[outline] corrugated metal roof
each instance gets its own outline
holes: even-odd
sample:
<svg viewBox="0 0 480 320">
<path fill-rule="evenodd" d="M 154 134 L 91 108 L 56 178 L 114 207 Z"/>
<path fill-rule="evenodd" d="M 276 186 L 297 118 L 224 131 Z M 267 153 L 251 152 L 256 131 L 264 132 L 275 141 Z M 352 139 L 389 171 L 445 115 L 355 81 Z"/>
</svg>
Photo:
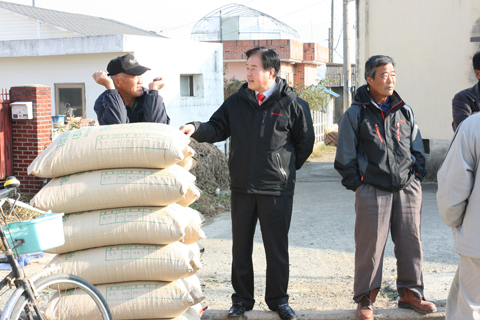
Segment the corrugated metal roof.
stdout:
<svg viewBox="0 0 480 320">
<path fill-rule="evenodd" d="M 343 64 L 329 63 L 327 63 L 326 75 L 325 78 L 326 80 L 324 85 L 327 87 L 343 87 Z M 351 68 L 351 80 L 352 84 L 356 84 L 356 65 L 352 63 Z"/>
<path fill-rule="evenodd" d="M 149 31 L 120 22 L 114 20 L 91 16 L 87 15 L 70 13 L 30 6 L 11 3 L 10 2 L 0 1 L 0 9 L 10 13 L 17 14 L 30 19 L 64 30 L 83 36 L 90 36 L 113 35 L 122 34 L 148 36 L 159 37 L 165 38 L 165 37 Z"/>
</svg>

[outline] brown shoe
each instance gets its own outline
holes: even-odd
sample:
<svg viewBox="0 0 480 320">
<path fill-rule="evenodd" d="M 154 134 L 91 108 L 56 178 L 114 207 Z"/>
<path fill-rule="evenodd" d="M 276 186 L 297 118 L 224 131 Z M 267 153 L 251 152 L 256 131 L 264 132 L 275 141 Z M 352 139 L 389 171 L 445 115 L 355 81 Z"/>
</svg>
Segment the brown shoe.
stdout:
<svg viewBox="0 0 480 320">
<path fill-rule="evenodd" d="M 399 308 L 411 309 L 422 314 L 426 314 L 436 312 L 437 309 L 434 303 L 426 301 L 423 297 L 419 298 L 414 292 L 408 289 L 404 289 L 404 296 L 400 297 L 398 304 Z"/>
<path fill-rule="evenodd" d="M 378 293 L 378 289 L 375 289 L 370 292 L 363 297 L 360 301 L 357 306 L 356 313 L 358 319 L 373 319 L 373 303 L 376 299 L 376 297 Z"/>
</svg>

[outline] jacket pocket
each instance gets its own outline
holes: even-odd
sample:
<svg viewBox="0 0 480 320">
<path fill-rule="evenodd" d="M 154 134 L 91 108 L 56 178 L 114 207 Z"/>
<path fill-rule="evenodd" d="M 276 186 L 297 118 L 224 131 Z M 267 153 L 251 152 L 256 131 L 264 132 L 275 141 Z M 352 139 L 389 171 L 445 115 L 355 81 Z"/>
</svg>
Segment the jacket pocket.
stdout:
<svg viewBox="0 0 480 320">
<path fill-rule="evenodd" d="M 281 159 L 280 154 L 277 153 L 276 155 L 277 163 L 279 170 L 282 176 L 282 182 L 286 182 L 287 180 L 287 174 L 283 167 Z"/>
<path fill-rule="evenodd" d="M 375 123 L 376 133 L 378 136 L 380 140 L 380 143 L 381 141 L 383 144 L 383 139 L 380 132 L 377 123 L 376 125 Z"/>
</svg>

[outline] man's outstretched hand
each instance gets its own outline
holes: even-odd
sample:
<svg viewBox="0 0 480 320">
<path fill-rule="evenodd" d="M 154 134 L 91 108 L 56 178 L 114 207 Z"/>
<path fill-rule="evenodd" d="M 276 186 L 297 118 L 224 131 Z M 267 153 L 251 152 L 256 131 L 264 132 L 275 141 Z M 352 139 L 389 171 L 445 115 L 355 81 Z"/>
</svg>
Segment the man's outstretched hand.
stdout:
<svg viewBox="0 0 480 320">
<path fill-rule="evenodd" d="M 185 125 L 180 127 L 179 130 L 181 131 L 189 137 L 195 132 L 195 126 L 191 124 L 187 124 Z"/>
</svg>

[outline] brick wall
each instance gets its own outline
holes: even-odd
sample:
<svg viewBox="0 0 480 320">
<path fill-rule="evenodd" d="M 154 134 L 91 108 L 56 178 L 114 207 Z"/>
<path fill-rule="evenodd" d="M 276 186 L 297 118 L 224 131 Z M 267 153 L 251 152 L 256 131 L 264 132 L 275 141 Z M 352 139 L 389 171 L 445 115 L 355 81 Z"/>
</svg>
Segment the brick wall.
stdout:
<svg viewBox="0 0 480 320">
<path fill-rule="evenodd" d="M 306 62 L 311 61 L 318 61 L 327 63 L 329 58 L 328 55 L 328 48 L 327 48 L 315 43 L 304 43 L 303 45 L 304 55 L 304 59 Z"/>
<path fill-rule="evenodd" d="M 290 59 L 302 61 L 305 60 L 312 61 L 312 59 L 305 57 L 305 45 L 310 46 L 312 51 L 309 53 L 315 61 L 328 61 L 328 49 L 320 45 L 313 43 L 307 44 L 294 40 L 240 40 L 236 41 L 223 41 L 223 56 L 224 60 L 246 60 L 245 52 L 255 47 L 261 47 L 259 46 L 267 47 L 276 51 L 279 55 L 280 59 Z"/>
<path fill-rule="evenodd" d="M 30 163 L 51 143 L 52 139 L 51 104 L 51 91 L 50 87 L 39 85 L 30 85 L 26 86 L 18 86 L 10 88 L 10 98 L 11 102 L 24 101 L 31 101 L 33 106 L 33 119 L 25 120 L 12 120 L 13 152 L 13 165 L 14 175 L 20 180 L 21 184 L 20 191 L 24 193 L 36 193 L 44 186 L 44 179 L 28 175 L 27 170 Z"/>
</svg>

